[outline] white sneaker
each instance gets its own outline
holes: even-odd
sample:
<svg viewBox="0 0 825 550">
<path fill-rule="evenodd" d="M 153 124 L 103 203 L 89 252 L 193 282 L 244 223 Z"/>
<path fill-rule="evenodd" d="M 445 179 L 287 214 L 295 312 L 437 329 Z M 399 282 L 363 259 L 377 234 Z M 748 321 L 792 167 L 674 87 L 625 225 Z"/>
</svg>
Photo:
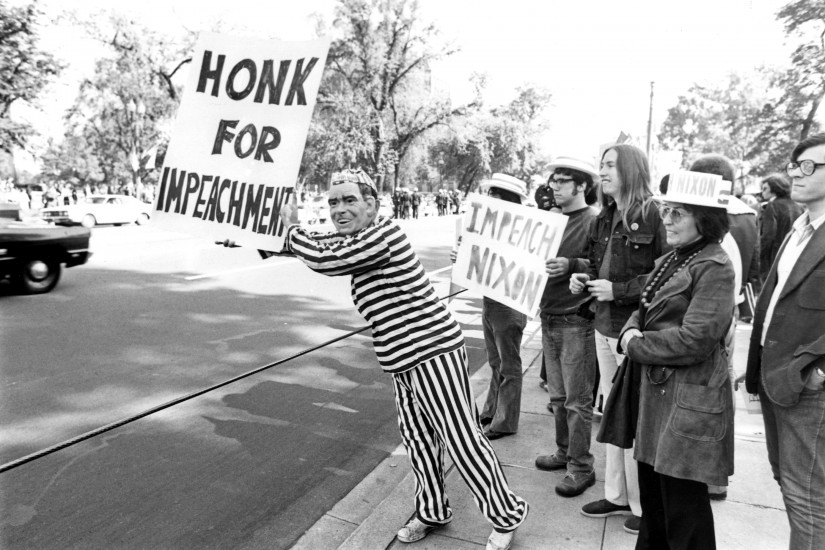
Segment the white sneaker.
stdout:
<svg viewBox="0 0 825 550">
<path fill-rule="evenodd" d="M 424 538 L 433 530 L 442 526 L 436 526 L 428 525 L 422 522 L 416 517 L 415 517 L 397 532 L 397 537 L 400 542 L 406 543 L 410 543 L 418 541 Z"/>
<path fill-rule="evenodd" d="M 503 533 L 494 530 L 489 537 L 487 543 L 486 550 L 510 550 L 515 534 L 515 531 Z"/>
</svg>

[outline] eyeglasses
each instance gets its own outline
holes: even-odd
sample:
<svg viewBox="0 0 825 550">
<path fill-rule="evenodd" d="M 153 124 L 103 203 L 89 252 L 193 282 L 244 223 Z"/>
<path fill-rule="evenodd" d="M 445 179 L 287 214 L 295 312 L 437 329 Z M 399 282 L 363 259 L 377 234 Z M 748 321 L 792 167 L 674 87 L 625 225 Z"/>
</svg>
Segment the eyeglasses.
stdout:
<svg viewBox="0 0 825 550">
<path fill-rule="evenodd" d="M 677 224 L 680 222 L 683 216 L 686 217 L 694 215 L 689 212 L 672 207 L 664 205 L 659 207 L 659 212 L 660 216 L 663 220 L 669 216 L 672 223 Z"/>
<path fill-rule="evenodd" d="M 548 183 L 551 188 L 559 188 L 563 185 L 567 183 L 573 182 L 575 185 L 575 180 L 571 178 L 567 179 L 555 179 L 551 178 Z"/>
<path fill-rule="evenodd" d="M 808 176 L 813 175 L 817 167 L 821 166 L 825 166 L 825 163 L 816 163 L 812 160 L 804 160 L 798 163 L 792 161 L 786 165 L 786 172 L 790 177 L 794 177 L 792 173 L 798 168 L 804 176 Z"/>
</svg>

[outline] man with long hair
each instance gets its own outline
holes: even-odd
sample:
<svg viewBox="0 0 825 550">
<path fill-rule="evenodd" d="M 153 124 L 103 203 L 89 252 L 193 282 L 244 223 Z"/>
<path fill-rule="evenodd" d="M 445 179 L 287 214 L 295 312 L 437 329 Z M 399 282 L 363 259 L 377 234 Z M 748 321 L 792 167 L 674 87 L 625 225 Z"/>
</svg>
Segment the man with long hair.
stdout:
<svg viewBox="0 0 825 550">
<path fill-rule="evenodd" d="M 654 261 L 668 249 L 663 225 L 650 186 L 650 171 L 645 153 L 629 143 L 609 146 L 602 155 L 599 173 L 601 182 L 600 195 L 602 209 L 591 229 L 589 263 L 578 260 L 571 270 L 570 289 L 573 293 L 588 292 L 595 304 L 595 342 L 600 374 L 600 384 L 604 397 L 610 394 L 613 377 L 625 356 L 617 350 L 619 333 L 630 316 L 637 309 L 645 278 L 654 266 Z M 638 535 L 641 514 L 637 465 L 633 457 L 633 449 L 624 449 L 606 444 L 605 498 L 585 505 L 582 509 L 583 515 L 600 518 L 615 515 L 631 515 L 625 523 L 625 531 Z"/>
</svg>

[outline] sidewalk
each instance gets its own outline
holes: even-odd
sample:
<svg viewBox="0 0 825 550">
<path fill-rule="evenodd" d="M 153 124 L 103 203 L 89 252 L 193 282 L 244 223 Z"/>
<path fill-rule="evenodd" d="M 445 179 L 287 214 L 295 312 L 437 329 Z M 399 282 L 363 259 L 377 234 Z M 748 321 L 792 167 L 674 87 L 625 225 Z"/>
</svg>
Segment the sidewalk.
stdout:
<svg viewBox="0 0 825 550">
<path fill-rule="evenodd" d="M 597 520 L 580 515 L 581 505 L 604 497 L 604 445 L 595 441 L 598 425 L 594 418 L 592 449 L 596 459 L 597 484 L 578 497 L 564 498 L 555 494 L 554 488 L 565 473 L 538 471 L 533 464 L 537 455 L 555 452 L 552 417 L 545 407 L 549 396 L 538 386 L 541 361 L 541 333 L 538 321 L 528 323 L 522 347 L 522 357 L 525 371 L 519 434 L 492 442 L 514 491 L 528 501 L 531 507 L 529 518 L 517 532 L 513 549 L 624 550 L 634 549 L 637 537 L 623 531 L 624 515 Z M 450 464 L 446 480 L 454 515 L 452 523 L 416 543 L 404 544 L 395 539 L 396 532 L 411 517 L 414 491 L 412 476 L 403 447 L 399 448 L 299 539 L 293 548 L 300 550 L 336 549 L 344 550 L 423 549 L 476 550 L 484 547 L 491 528 L 476 507 L 461 477 Z M 761 415 L 748 415 L 741 398 L 737 393 L 735 425 L 735 474 L 731 479 L 727 501 L 712 502 L 718 549 L 753 550 L 788 548 L 789 527 L 779 489 L 772 477 L 767 459 Z M 737 327 L 735 361 L 738 372 L 743 373 L 751 325 L 741 324 Z M 485 364 L 472 379 L 479 406 L 483 401 L 489 378 L 489 369 Z"/>
</svg>

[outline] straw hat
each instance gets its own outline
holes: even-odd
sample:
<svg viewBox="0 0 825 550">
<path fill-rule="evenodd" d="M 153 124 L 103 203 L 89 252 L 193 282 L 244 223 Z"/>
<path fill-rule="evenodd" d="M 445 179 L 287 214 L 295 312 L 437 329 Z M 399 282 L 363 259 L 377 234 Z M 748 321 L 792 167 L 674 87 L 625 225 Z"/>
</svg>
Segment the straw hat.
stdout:
<svg viewBox="0 0 825 550">
<path fill-rule="evenodd" d="M 527 186 L 525 182 L 509 175 L 498 173 L 494 173 L 490 179 L 484 180 L 480 183 L 480 192 L 485 193 L 492 187 L 499 188 L 513 193 L 519 196 L 524 200 L 528 199 L 527 192 Z"/>
<path fill-rule="evenodd" d="M 727 208 L 732 196 L 732 183 L 723 179 L 718 175 L 705 173 L 685 171 L 677 171 L 670 174 L 667 191 L 662 197 L 663 201 L 718 208 Z"/>
<path fill-rule="evenodd" d="M 547 166 L 551 173 L 558 168 L 568 168 L 578 170 L 592 176 L 595 182 L 599 177 L 593 161 L 588 160 L 571 156 L 558 156 Z"/>
</svg>

